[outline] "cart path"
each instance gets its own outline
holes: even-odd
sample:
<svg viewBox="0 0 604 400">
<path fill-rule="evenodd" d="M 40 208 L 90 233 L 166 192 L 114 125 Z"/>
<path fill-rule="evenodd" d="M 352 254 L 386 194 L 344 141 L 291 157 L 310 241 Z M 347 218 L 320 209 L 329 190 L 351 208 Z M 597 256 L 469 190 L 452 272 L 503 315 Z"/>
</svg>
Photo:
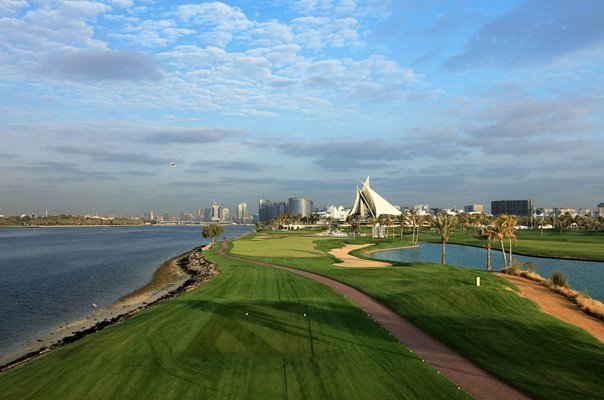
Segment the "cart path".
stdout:
<svg viewBox="0 0 604 400">
<path fill-rule="evenodd" d="M 257 265 L 276 268 L 297 274 L 322 283 L 333 288 L 346 296 L 368 314 L 385 329 L 401 342 L 412 350 L 438 371 L 466 392 L 476 399 L 497 400 L 531 399 L 531 397 L 479 367 L 427 334 L 387 307 L 361 291 L 336 280 L 315 273 L 275 264 L 267 263 L 232 255 L 224 253 L 228 242 L 222 242 L 221 248 L 217 249 L 217 255 Z"/>
</svg>

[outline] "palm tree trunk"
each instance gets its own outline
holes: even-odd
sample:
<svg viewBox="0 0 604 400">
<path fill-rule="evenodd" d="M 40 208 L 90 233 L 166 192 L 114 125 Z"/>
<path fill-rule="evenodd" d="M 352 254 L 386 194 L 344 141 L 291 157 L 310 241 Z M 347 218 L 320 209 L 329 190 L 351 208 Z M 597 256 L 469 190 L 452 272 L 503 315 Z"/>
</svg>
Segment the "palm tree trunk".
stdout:
<svg viewBox="0 0 604 400">
<path fill-rule="evenodd" d="M 445 264 L 445 250 L 446 244 L 445 246 L 445 241 L 446 240 L 442 239 L 442 255 L 441 260 L 442 264 Z"/>
<path fill-rule="evenodd" d="M 491 243 L 489 240 L 487 243 L 487 271 L 490 271 L 491 269 Z"/>
<path fill-rule="evenodd" d="M 511 237 L 508 237 L 509 243 L 509 266 L 512 267 L 512 262 L 513 264 L 512 257 L 512 242 Z"/>
<path fill-rule="evenodd" d="M 504 267 L 506 270 L 507 272 L 507 263 L 506 252 L 503 243 L 503 239 L 500 240 L 502 251 L 504 262 Z"/>
</svg>

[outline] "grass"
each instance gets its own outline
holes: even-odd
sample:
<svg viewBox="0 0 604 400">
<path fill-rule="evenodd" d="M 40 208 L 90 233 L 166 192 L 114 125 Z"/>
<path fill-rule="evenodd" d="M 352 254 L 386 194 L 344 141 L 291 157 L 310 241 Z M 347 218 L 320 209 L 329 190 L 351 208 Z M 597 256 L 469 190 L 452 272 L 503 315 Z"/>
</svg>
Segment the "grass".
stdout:
<svg viewBox="0 0 604 400">
<path fill-rule="evenodd" d="M 220 258 L 211 251 L 209 257 L 219 263 L 221 274 L 196 290 L 148 309 L 128 320 L 6 372 L 0 375 L 0 398 L 5 399 L 200 399 L 382 399 L 443 399 L 468 398 L 465 394 L 390 336 L 363 312 L 338 293 L 318 283 L 287 272 Z M 270 242 L 254 241 L 254 246 L 271 246 Z"/>
<path fill-rule="evenodd" d="M 236 241 L 235 240 L 232 253 L 238 255 L 256 257 L 268 254 L 278 257 L 291 257 L 296 258 L 319 257 L 323 256 L 323 253 L 315 248 L 314 241 L 319 239 L 315 236 L 296 236 L 291 233 L 287 236 L 280 234 L 261 234 L 256 236 L 261 238 L 265 236 L 270 237 L 266 239 L 256 239 Z"/>
<path fill-rule="evenodd" d="M 604 374 L 604 345 L 585 331 L 541 312 L 535 304 L 515 293 L 516 288 L 507 281 L 487 272 L 425 263 L 396 263 L 394 268 L 366 269 L 334 268 L 332 258 L 328 256 L 313 258 L 284 258 L 274 256 L 268 257 L 255 257 L 264 261 L 292 266 L 326 275 L 359 288 L 389 306 L 427 332 L 484 368 L 500 376 L 538 398 L 557 399 L 604 399 L 604 385 L 600 377 Z M 340 239 L 316 241 L 317 249 L 326 252 L 331 248 L 341 246 Z M 381 243 L 379 247 L 404 245 L 405 241 L 390 239 Z M 268 240 L 258 244 L 257 253 L 263 253 L 262 246 L 271 244 Z M 476 276 L 481 276 L 481 288 L 474 286 Z M 363 238 L 354 241 L 368 240 Z"/>
</svg>

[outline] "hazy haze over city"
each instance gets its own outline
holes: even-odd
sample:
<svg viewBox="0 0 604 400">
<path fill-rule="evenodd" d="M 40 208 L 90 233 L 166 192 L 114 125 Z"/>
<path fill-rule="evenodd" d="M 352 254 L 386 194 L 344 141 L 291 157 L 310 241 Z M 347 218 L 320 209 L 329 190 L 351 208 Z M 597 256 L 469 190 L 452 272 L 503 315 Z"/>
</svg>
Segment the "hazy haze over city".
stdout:
<svg viewBox="0 0 604 400">
<path fill-rule="evenodd" d="M 207 207 L 215 200 L 232 209 L 237 202 L 246 201 L 252 213 L 260 196 L 278 201 L 290 196 L 308 196 L 318 205 L 337 204 L 352 205 L 357 180 L 370 174 L 373 187 L 394 204 L 451 207 L 502 199 L 534 199 L 537 207 L 591 207 L 604 200 L 604 132 L 602 128 L 604 96 L 604 0 L 460 1 L 300 0 L 200 2 L 136 0 L 88 1 L 0 1 L 0 214 L 11 215 L 30 212 L 142 214 L 145 209 L 175 212 Z"/>
</svg>

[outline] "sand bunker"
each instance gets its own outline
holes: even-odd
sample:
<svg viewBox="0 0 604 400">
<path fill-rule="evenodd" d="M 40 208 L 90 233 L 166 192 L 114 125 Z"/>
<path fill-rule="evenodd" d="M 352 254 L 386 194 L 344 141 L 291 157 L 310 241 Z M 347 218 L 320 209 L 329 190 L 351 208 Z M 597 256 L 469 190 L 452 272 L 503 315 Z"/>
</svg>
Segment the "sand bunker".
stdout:
<svg viewBox="0 0 604 400">
<path fill-rule="evenodd" d="M 348 267 L 390 267 L 393 266 L 389 263 L 362 259 L 351 255 L 349 253 L 355 250 L 370 246 L 372 244 L 368 244 L 354 245 L 348 244 L 341 248 L 333 249 L 329 253 L 338 259 L 342 260 L 342 262 L 333 264 L 337 266 Z"/>
<path fill-rule="evenodd" d="M 520 289 L 522 295 L 537 304 L 542 311 L 564 321 L 577 326 L 585 330 L 604 343 L 604 322 L 596 318 L 586 314 L 574 303 L 570 300 L 550 290 L 539 283 L 517 276 L 498 273 L 496 274 L 510 281 Z"/>
</svg>

